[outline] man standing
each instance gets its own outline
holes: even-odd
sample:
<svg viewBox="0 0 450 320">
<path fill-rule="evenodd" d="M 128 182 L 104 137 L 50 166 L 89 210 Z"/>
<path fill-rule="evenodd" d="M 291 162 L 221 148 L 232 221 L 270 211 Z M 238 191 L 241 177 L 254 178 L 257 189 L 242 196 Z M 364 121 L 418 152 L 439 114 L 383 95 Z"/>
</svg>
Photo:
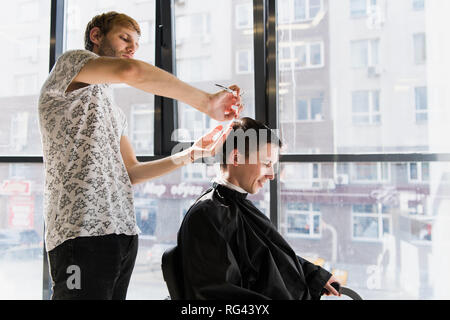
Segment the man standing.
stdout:
<svg viewBox="0 0 450 320">
<path fill-rule="evenodd" d="M 114 104 L 111 83 L 124 83 L 147 92 L 183 101 L 220 122 L 237 116 L 232 105 L 240 105 L 238 86 L 230 87 L 237 95 L 222 91 L 215 94 L 209 94 L 192 87 L 166 72 L 142 61 L 132 59 L 139 46 L 140 29 L 135 20 L 124 14 L 109 12 L 93 18 L 87 26 L 85 36 L 85 50 L 68 51 L 59 58 L 42 88 L 39 100 L 39 120 L 42 139 L 45 173 L 44 213 L 46 228 L 45 240 L 49 259 L 53 288 L 52 299 L 125 299 L 128 286 L 136 258 L 138 242 L 138 229 L 134 212 L 132 184 L 140 183 L 170 172 L 200 156 L 212 156 L 221 139 L 213 141 L 213 137 L 221 130 L 220 126 L 195 143 L 193 147 L 167 158 L 145 163 L 138 162 L 130 142 L 126 136 L 127 124 L 125 114 Z M 73 272 L 77 273 L 77 282 L 68 283 Z"/>
</svg>

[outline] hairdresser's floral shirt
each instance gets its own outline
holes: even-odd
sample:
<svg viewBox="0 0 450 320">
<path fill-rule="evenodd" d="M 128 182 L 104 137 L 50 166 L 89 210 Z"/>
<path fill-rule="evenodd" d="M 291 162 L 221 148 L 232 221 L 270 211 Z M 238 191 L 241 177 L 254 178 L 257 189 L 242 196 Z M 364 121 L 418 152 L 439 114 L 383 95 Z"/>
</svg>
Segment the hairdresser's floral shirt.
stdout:
<svg viewBox="0 0 450 320">
<path fill-rule="evenodd" d="M 48 252 L 68 239 L 85 236 L 97 236 L 115 233 L 133 235 L 138 233 L 134 211 L 132 186 L 120 153 L 120 140 L 122 135 L 126 135 L 127 123 L 125 115 L 114 103 L 112 88 L 107 84 L 91 85 L 66 93 L 66 89 L 85 64 L 92 59 L 99 58 L 95 53 L 83 50 L 75 50 L 64 53 L 58 60 L 42 88 L 39 100 L 39 121 L 42 140 L 45 174 L 44 211 L 46 230 L 45 234 L 46 248 Z"/>
</svg>

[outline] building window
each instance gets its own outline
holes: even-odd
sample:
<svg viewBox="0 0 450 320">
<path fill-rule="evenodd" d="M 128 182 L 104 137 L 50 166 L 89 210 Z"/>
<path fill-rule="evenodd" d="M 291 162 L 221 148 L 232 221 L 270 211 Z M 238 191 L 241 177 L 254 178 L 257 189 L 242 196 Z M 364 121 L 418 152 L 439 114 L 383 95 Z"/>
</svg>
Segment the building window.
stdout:
<svg viewBox="0 0 450 320">
<path fill-rule="evenodd" d="M 425 33 L 419 33 L 413 35 L 414 50 L 414 60 L 415 64 L 424 64 L 426 61 L 426 38 Z"/>
<path fill-rule="evenodd" d="M 301 99 L 297 100 L 296 117 L 298 121 L 323 121 L 323 98 L 312 98 L 310 99 Z"/>
<path fill-rule="evenodd" d="M 236 53 L 236 73 L 239 74 L 245 74 L 252 73 L 253 71 L 253 60 L 252 51 L 250 50 L 238 50 Z"/>
<path fill-rule="evenodd" d="M 321 218 L 320 205 L 313 203 L 308 203 L 292 202 L 287 204 L 287 236 L 299 236 L 304 237 L 319 238 L 321 235 L 320 225 L 321 223 Z"/>
<path fill-rule="evenodd" d="M 351 42 L 351 48 L 352 68 L 362 68 L 376 66 L 379 64 L 379 39 L 373 39 L 369 40 L 359 40 Z"/>
<path fill-rule="evenodd" d="M 350 167 L 352 168 L 351 177 L 353 182 L 362 183 L 384 183 L 390 181 L 390 171 L 388 163 L 355 163 Z"/>
<path fill-rule="evenodd" d="M 380 97 L 379 91 L 357 91 L 352 93 L 352 123 L 355 125 L 381 124 Z"/>
<path fill-rule="evenodd" d="M 252 28 L 253 26 L 253 12 L 252 3 L 246 3 L 244 4 L 239 4 L 235 6 L 236 27 L 237 29 Z"/>
<path fill-rule="evenodd" d="M 324 53 L 323 42 L 309 42 L 311 43 L 297 44 L 293 45 L 289 43 L 285 43 L 280 45 L 279 52 L 279 69 L 283 71 L 290 70 L 295 70 L 313 68 L 319 68 L 324 66 Z"/>
<path fill-rule="evenodd" d="M 430 177 L 430 172 L 429 163 L 421 162 L 411 162 L 413 163 L 408 163 L 408 181 L 411 182 L 428 182 Z"/>
<path fill-rule="evenodd" d="M 352 18 L 356 18 L 365 17 L 371 13 L 372 12 L 376 10 L 377 4 L 377 0 L 350 0 L 350 15 Z"/>
<path fill-rule="evenodd" d="M 424 10 L 425 6 L 425 0 L 412 0 L 412 4 L 413 10 L 420 11 Z"/>
<path fill-rule="evenodd" d="M 427 87 L 419 87 L 415 88 L 415 108 L 416 122 L 419 123 L 423 122 L 427 122 L 428 118 L 428 110 Z"/>
<path fill-rule="evenodd" d="M 391 215 L 389 214 L 388 207 L 381 204 L 359 204 L 357 205 L 352 205 L 352 235 L 354 240 L 381 240 L 385 234 L 391 234 Z"/>
<path fill-rule="evenodd" d="M 323 5 L 323 0 L 283 0 L 278 2 L 278 6 L 279 18 L 278 23 L 287 23 L 302 22 L 312 20 L 317 16 L 322 9 Z"/>
</svg>

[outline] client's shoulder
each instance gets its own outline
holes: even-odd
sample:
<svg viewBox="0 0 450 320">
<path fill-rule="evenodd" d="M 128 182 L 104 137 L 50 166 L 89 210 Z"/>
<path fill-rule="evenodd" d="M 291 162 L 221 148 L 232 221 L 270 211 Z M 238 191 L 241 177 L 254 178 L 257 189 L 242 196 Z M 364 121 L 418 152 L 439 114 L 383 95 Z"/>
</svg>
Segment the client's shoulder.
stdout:
<svg viewBox="0 0 450 320">
<path fill-rule="evenodd" d="M 224 217 L 230 215 L 227 213 L 229 210 L 228 206 L 224 205 L 222 201 L 215 196 L 214 191 L 215 190 L 211 190 L 200 197 L 188 210 L 184 219 L 185 220 L 207 219 L 215 221 L 221 223 Z"/>
</svg>

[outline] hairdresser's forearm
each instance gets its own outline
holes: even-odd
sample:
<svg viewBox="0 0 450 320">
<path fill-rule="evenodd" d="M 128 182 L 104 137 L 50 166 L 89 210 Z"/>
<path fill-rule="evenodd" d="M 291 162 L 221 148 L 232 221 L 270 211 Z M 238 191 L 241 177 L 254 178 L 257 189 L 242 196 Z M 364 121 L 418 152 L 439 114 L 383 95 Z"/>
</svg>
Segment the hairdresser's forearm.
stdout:
<svg viewBox="0 0 450 320">
<path fill-rule="evenodd" d="M 128 77 L 126 77 L 125 82 L 131 86 L 153 94 L 170 98 L 181 101 L 191 106 L 204 113 L 207 111 L 207 107 L 211 98 L 210 94 L 191 86 L 188 84 L 180 80 L 171 74 L 161 69 L 140 60 L 130 60 L 131 66 Z"/>
<path fill-rule="evenodd" d="M 152 179 L 160 177 L 173 171 L 191 162 L 191 157 L 190 150 L 188 149 L 171 156 L 157 160 L 146 162 L 141 163 L 137 163 L 128 169 L 128 174 L 133 185 L 145 182 Z"/>
</svg>

